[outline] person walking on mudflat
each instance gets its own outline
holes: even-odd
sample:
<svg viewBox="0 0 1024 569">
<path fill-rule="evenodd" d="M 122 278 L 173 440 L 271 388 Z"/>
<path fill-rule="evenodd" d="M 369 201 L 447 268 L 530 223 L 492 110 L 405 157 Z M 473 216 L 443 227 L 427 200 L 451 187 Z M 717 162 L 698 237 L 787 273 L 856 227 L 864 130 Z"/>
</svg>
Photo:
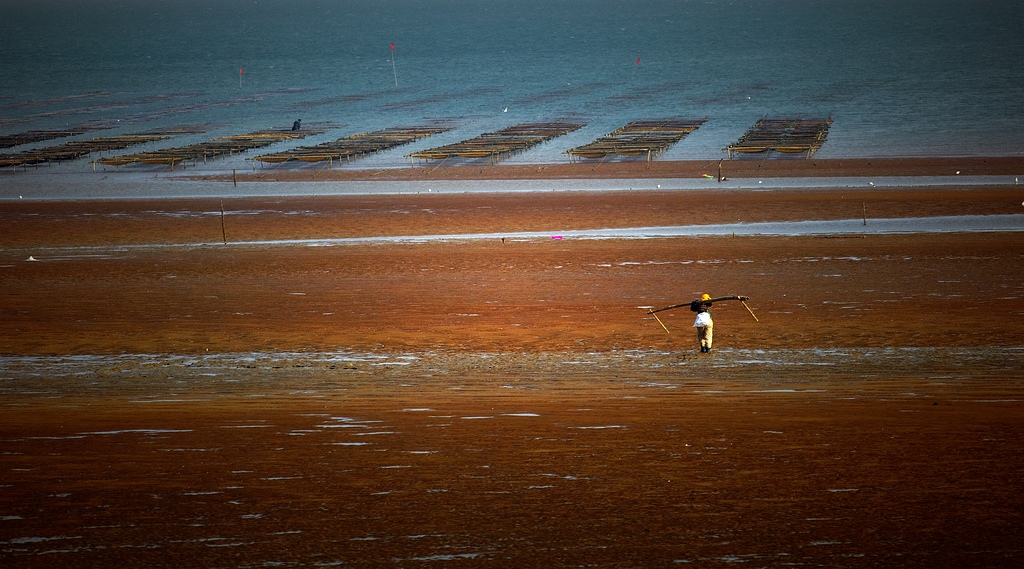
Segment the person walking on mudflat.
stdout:
<svg viewBox="0 0 1024 569">
<path fill-rule="evenodd" d="M 713 298 L 705 293 L 700 298 L 687 303 L 678 304 L 656 309 L 650 309 L 647 313 L 653 315 L 668 333 L 668 329 L 655 313 L 662 311 L 685 306 L 689 306 L 691 311 L 697 313 L 693 326 L 696 328 L 699 347 L 701 353 L 711 353 L 713 338 L 713 321 L 710 310 L 714 302 L 737 300 L 741 302 L 755 320 L 758 320 L 746 303 L 749 297 L 736 295 Z"/>
<path fill-rule="evenodd" d="M 710 310 L 712 306 L 713 302 L 709 294 L 704 293 L 700 299 L 695 300 L 690 303 L 690 310 L 698 314 L 692 327 L 696 327 L 697 338 L 701 353 L 710 353 L 713 340 L 713 321 Z"/>
</svg>

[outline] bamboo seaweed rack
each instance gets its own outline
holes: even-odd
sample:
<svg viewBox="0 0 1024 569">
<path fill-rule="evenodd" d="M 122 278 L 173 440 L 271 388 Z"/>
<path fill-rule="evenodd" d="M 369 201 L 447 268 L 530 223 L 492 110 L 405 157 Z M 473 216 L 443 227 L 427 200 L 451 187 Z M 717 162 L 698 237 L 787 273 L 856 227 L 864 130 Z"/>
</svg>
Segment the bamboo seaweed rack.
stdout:
<svg viewBox="0 0 1024 569">
<path fill-rule="evenodd" d="M 88 131 L 95 129 L 83 128 L 73 128 L 75 129 L 55 130 L 33 130 L 19 133 L 4 135 L 0 135 L 0 148 L 10 148 L 22 145 L 62 138 L 81 135 Z"/>
<path fill-rule="evenodd" d="M 312 129 L 292 130 L 275 130 L 271 129 L 244 134 L 216 138 L 208 141 L 177 148 L 172 148 L 105 158 L 96 161 L 104 165 L 121 166 L 137 163 L 156 165 L 166 165 L 172 168 L 177 164 L 183 165 L 189 161 L 196 165 L 201 158 L 204 163 L 209 159 L 227 155 L 231 155 L 269 146 L 278 142 L 301 139 L 311 135 L 321 134 L 325 131 Z"/>
<path fill-rule="evenodd" d="M 831 115 L 826 119 L 784 118 L 776 119 L 761 118 L 735 143 L 725 148 L 731 160 L 734 153 L 758 153 L 771 151 L 789 154 L 805 153 L 808 159 L 825 143 L 829 129 L 833 121 Z"/>
<path fill-rule="evenodd" d="M 496 131 L 482 134 L 474 138 L 452 144 L 411 153 L 407 157 L 426 161 L 447 159 L 453 157 L 472 159 L 487 158 L 493 164 L 504 158 L 526 150 L 545 141 L 567 134 L 585 126 L 584 123 L 555 121 L 548 122 L 524 123 Z"/>
<path fill-rule="evenodd" d="M 567 151 L 571 162 L 575 160 L 602 158 L 610 154 L 621 156 L 638 156 L 646 154 L 647 160 L 649 161 L 665 152 L 669 147 L 683 139 L 707 121 L 707 117 L 698 119 L 687 119 L 673 118 L 640 120 L 631 122 L 586 145 L 573 148 Z"/>
<path fill-rule="evenodd" d="M 294 160 L 311 163 L 327 161 L 332 167 L 335 160 L 341 162 L 345 160 L 351 161 L 373 153 L 377 153 L 427 137 L 450 130 L 450 127 L 436 126 L 416 126 L 412 127 L 394 127 L 371 132 L 355 134 L 334 141 L 312 146 L 306 146 L 276 153 L 259 156 L 252 159 L 264 163 L 281 163 Z"/>
<path fill-rule="evenodd" d="M 170 136 L 163 134 L 131 134 L 118 136 L 102 137 L 88 140 L 72 141 L 55 146 L 48 147 L 16 153 L 0 154 L 0 167 L 12 167 L 37 165 L 49 162 L 74 160 L 95 152 L 105 152 L 124 149 L 136 145 L 167 139 Z"/>
</svg>

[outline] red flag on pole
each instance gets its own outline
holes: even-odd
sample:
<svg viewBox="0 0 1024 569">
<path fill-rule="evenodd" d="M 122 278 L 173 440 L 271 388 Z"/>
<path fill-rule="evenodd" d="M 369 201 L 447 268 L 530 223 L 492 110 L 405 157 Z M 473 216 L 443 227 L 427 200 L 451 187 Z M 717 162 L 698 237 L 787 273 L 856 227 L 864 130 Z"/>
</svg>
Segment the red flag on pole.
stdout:
<svg viewBox="0 0 1024 569">
<path fill-rule="evenodd" d="M 239 73 L 240 75 L 244 74 L 244 68 L 242 68 L 240 67 Z"/>
<path fill-rule="evenodd" d="M 639 56 L 636 60 L 636 65 L 639 65 L 641 63 L 641 59 Z"/>
<path fill-rule="evenodd" d="M 393 70 L 395 86 L 396 88 L 398 85 L 397 76 L 397 72 L 395 64 L 395 44 L 391 41 L 390 47 L 392 54 L 392 58 Z"/>
</svg>

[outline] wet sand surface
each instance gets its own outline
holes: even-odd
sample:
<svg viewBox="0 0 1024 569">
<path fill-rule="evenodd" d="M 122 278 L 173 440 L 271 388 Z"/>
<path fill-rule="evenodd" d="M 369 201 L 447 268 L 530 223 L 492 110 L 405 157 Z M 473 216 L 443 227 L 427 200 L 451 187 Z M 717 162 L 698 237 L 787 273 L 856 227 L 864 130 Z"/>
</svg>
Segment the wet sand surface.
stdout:
<svg viewBox="0 0 1024 569">
<path fill-rule="evenodd" d="M 553 236 L 571 230 L 784 221 L 899 218 L 977 215 L 1024 214 L 1024 186 L 1005 186 L 883 189 L 867 188 L 833 188 L 778 190 L 536 192 L 312 196 L 65 201 L 0 201 L 0 247 L 14 255 L 48 248 L 166 244 L 217 244 L 285 240 L 485 233 L 501 234 L 530 231 L 551 231 Z"/>
<path fill-rule="evenodd" d="M 585 160 L 573 163 L 533 164 L 481 164 L 466 160 L 418 162 L 406 168 L 358 169 L 323 163 L 296 166 L 294 162 L 266 167 L 257 167 L 255 172 L 237 172 L 233 178 L 242 181 L 382 180 L 401 181 L 428 180 L 462 180 L 591 179 L 696 178 L 704 176 L 732 178 L 857 177 L 1017 175 L 1024 171 L 1024 157 L 1016 156 L 998 157 L 839 158 L 825 159 L 765 159 L 758 155 L 728 160 Z M 219 174 L 207 179 L 232 180 L 232 174 Z"/>
<path fill-rule="evenodd" d="M 601 356 L 418 360 L 398 371 L 371 363 L 277 362 L 280 368 L 200 369 L 219 374 L 212 389 L 188 368 L 153 364 L 149 371 L 114 365 L 103 369 L 108 381 L 131 393 L 146 381 L 141 393 L 121 396 L 116 386 L 105 396 L 18 399 L 4 411 L 4 559 L 7 566 L 405 566 L 436 562 L 441 566 L 716 566 L 744 562 L 759 566 L 1011 567 L 1021 558 L 1021 408 L 1018 373 L 995 365 L 981 373 L 915 372 L 896 358 L 888 371 L 868 356 L 863 373 L 768 366 L 759 374 L 738 359 L 718 369 L 718 354 L 702 361 L 660 356 L 612 362 Z"/>
<path fill-rule="evenodd" d="M 1024 460 L 1019 452 L 1024 438 L 1024 232 L 581 240 L 549 238 L 323 246 L 245 244 L 249 241 L 393 235 L 484 233 L 766 221 L 1021 213 L 1022 192 L 1014 187 L 886 191 L 867 189 L 692 193 L 648 192 L 225 199 L 223 235 L 219 203 L 211 200 L 1 203 L 0 402 L 0 559 L 10 567 L 169 565 L 202 567 L 557 566 L 659 567 L 685 564 L 775 566 L 1017 567 L 1024 556 Z M 643 308 L 688 301 L 701 293 L 749 295 L 757 321 L 737 302 L 715 304 L 715 353 L 697 355 L 689 310 L 659 312 L 669 334 Z"/>
</svg>

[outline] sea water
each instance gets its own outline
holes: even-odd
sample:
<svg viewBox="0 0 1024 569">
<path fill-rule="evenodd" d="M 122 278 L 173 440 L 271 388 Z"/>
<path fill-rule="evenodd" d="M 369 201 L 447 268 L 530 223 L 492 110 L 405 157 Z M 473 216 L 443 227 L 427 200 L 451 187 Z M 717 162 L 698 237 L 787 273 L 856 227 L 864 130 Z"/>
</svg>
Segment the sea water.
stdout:
<svg viewBox="0 0 1024 569">
<path fill-rule="evenodd" d="M 328 126 L 328 131 L 305 144 L 377 129 L 442 121 L 454 130 L 372 158 L 368 165 L 405 164 L 410 151 L 454 142 L 521 122 L 574 119 L 587 126 L 512 158 L 508 162 L 561 162 L 568 148 L 584 144 L 632 120 L 663 117 L 708 118 L 708 123 L 666 153 L 663 159 L 718 159 L 760 117 L 833 117 L 834 122 L 819 157 L 954 155 L 1022 155 L 1024 144 L 1024 3 L 1014 0 L 598 0 L 79 0 L 4 0 L 0 48 L 0 134 L 93 124 L 111 127 L 104 136 L 201 123 L 207 132 L 157 144 L 171 146 L 266 128 L 288 128 L 296 119 Z"/>
</svg>

